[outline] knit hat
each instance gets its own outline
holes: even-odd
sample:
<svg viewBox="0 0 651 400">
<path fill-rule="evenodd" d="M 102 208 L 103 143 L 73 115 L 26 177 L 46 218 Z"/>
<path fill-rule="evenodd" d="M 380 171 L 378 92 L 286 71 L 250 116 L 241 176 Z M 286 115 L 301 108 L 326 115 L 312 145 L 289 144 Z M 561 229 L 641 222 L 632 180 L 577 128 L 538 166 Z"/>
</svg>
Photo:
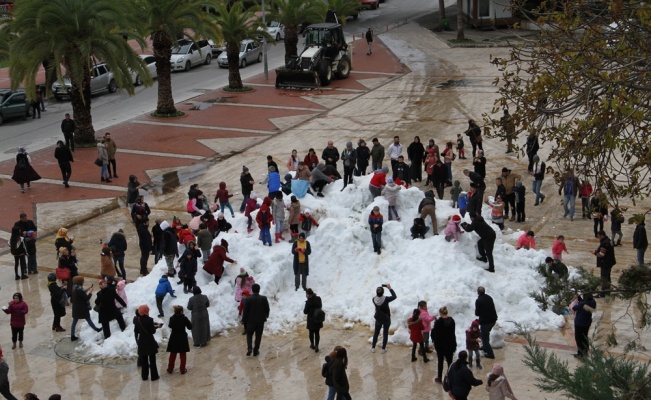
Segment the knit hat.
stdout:
<svg viewBox="0 0 651 400">
<path fill-rule="evenodd" d="M 142 316 L 145 315 L 149 316 L 149 309 L 148 305 L 144 304 L 137 308 L 138 312 L 138 314 Z"/>
<path fill-rule="evenodd" d="M 394 182 L 393 178 L 387 178 L 387 183 L 393 183 Z"/>
<path fill-rule="evenodd" d="M 311 214 L 311 210 L 308 208 L 307 207 L 304 211 L 304 214 Z"/>
<path fill-rule="evenodd" d="M 245 172 L 249 171 L 249 168 L 247 166 L 243 166 L 242 168 L 243 172 Z"/>
<path fill-rule="evenodd" d="M 170 227 L 170 224 L 166 221 L 164 221 L 160 223 L 160 226 L 161 230 L 165 230 Z"/>
<path fill-rule="evenodd" d="M 247 273 L 245 269 L 244 268 L 240 268 L 240 271 L 239 276 L 243 276 L 247 275 Z"/>
<path fill-rule="evenodd" d="M 389 168 L 387 166 L 383 166 L 381 170 L 381 171 L 385 173 L 385 174 L 389 172 Z"/>
<path fill-rule="evenodd" d="M 540 161 L 540 158 L 537 154 L 533 156 L 533 161 L 536 162 Z"/>
<path fill-rule="evenodd" d="M 220 245 L 225 248 L 226 248 L 230 245 L 229 244 L 225 239 L 221 239 Z"/>
<path fill-rule="evenodd" d="M 352 144 L 353 145 L 351 141 L 350 141 L 346 143 L 346 148 L 352 148 Z"/>
<path fill-rule="evenodd" d="M 476 327 L 474 326 L 478 327 L 480 326 L 479 321 L 475 319 L 475 320 L 472 321 L 471 326 L 472 327 Z M 494 364 L 497 365 L 499 364 Z"/>
<path fill-rule="evenodd" d="M 452 220 L 456 222 L 456 221 L 460 221 L 461 219 L 462 218 L 458 215 L 454 215 L 452 218 Z"/>
<path fill-rule="evenodd" d="M 52 273 L 49 273 L 47 277 L 48 282 L 55 282 L 56 280 L 56 275 L 53 271 Z"/>
</svg>

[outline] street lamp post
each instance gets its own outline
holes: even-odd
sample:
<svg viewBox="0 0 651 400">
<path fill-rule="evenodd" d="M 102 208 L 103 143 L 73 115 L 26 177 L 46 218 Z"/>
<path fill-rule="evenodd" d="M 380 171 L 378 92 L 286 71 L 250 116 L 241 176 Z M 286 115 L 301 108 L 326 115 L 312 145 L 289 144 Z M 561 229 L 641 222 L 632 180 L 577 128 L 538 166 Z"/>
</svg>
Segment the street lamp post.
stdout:
<svg viewBox="0 0 651 400">
<path fill-rule="evenodd" d="M 265 81 L 268 80 L 268 64 L 267 59 L 266 36 L 263 36 L 262 50 L 263 54 L 263 68 L 265 79 Z M 266 1 L 262 0 L 261 4 L 262 12 L 262 20 L 264 27 L 265 31 L 266 29 L 266 21 L 265 2 Z"/>
</svg>

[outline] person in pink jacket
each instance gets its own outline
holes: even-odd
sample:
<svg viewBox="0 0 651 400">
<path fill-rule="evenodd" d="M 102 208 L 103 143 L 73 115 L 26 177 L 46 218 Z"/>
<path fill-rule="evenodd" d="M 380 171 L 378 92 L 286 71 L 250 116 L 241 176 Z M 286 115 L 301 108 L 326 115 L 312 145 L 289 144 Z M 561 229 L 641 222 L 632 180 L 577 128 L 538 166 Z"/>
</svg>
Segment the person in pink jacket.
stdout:
<svg viewBox="0 0 651 400">
<path fill-rule="evenodd" d="M 422 322 L 423 328 L 423 334 L 425 353 L 430 353 L 433 351 L 429 348 L 430 334 L 432 327 L 432 322 L 436 321 L 436 316 L 429 314 L 427 307 L 427 302 L 423 300 L 418 302 L 418 307 L 420 310 L 420 318 Z"/>
<path fill-rule="evenodd" d="M 240 268 L 239 276 L 235 278 L 235 301 L 240 302 L 242 299 L 242 292 L 246 290 L 250 294 L 252 291 L 252 287 L 255 282 L 254 278 L 248 274 L 244 268 Z"/>
<path fill-rule="evenodd" d="M 464 233 L 463 232 L 460 227 L 461 218 L 459 215 L 455 215 L 449 218 L 448 223 L 444 231 L 445 236 L 445 240 L 449 242 L 454 238 L 454 242 L 458 242 L 460 233 Z"/>
<path fill-rule="evenodd" d="M 4 312 L 11 315 L 10 323 L 12 334 L 12 349 L 15 349 L 17 341 L 19 342 L 19 347 L 23 348 L 23 335 L 24 327 L 26 323 L 25 316 L 28 312 L 28 305 L 23 301 L 23 297 L 21 293 L 18 292 L 13 295 L 13 300 L 8 303 L 8 306 L 2 308 Z"/>
<path fill-rule="evenodd" d="M 531 249 L 535 249 L 536 244 L 535 239 L 535 235 L 533 231 L 530 231 L 523 233 L 519 238 L 517 242 L 517 249 L 519 249 L 523 248 L 528 250 Z"/>
<path fill-rule="evenodd" d="M 124 304 L 127 304 L 127 295 L 125 290 L 126 282 L 125 280 L 119 280 L 116 285 L 116 293 L 124 302 Z M 126 308 L 116 300 L 115 304 L 118 310 L 122 312 L 122 308 Z"/>
</svg>

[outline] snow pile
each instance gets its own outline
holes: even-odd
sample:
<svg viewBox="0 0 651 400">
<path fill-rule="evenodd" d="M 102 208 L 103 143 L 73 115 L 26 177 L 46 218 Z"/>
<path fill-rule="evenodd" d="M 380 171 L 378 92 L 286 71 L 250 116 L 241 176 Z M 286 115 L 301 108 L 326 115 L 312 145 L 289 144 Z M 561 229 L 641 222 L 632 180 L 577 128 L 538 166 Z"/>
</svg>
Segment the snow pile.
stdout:
<svg viewBox="0 0 651 400">
<path fill-rule="evenodd" d="M 339 180 L 325 188 L 325 198 L 315 198 L 309 195 L 301 200 L 302 209 L 310 208 L 320 225 L 307 240 L 311 243 L 310 270 L 307 283 L 322 299 L 327 316 L 326 324 L 348 329 L 359 322 L 372 330 L 374 310 L 371 300 L 377 286 L 390 282 L 398 297 L 391 305 L 393 334 L 390 338 L 391 343 L 406 343 L 410 341 L 406 321 L 420 299 L 428 302 L 430 313 L 438 314 L 438 309 L 445 305 L 456 322 L 458 343 L 462 346 L 465 341 L 465 331 L 473 320 L 477 286 L 485 286 L 487 294 L 493 297 L 499 317 L 498 323 L 507 333 L 514 332 L 516 323 L 533 330 L 554 329 L 563 326 L 564 318 L 549 311 L 543 313 L 528 293 L 541 287 L 542 279 L 532 268 L 544 261 L 546 255 L 540 250 L 517 250 L 505 241 L 498 231 L 494 252 L 497 273 L 492 274 L 484 271 L 487 265 L 475 259 L 477 234 L 463 233 L 458 243 L 446 243 L 443 232 L 448 217 L 457 213 L 449 200 L 437 200 L 437 217 L 440 235 L 432 238 L 430 230 L 425 240 L 412 240 L 409 231 L 424 193 L 419 188 L 401 189 L 398 200 L 398 211 L 402 220 L 388 222 L 387 201 L 381 196 L 372 201 L 368 188 L 370 177 L 355 177 L 355 182 L 342 192 L 343 183 Z M 261 293 L 269 298 L 272 312 L 266 326 L 267 331 L 280 332 L 304 325 L 304 291 L 294 291 L 291 244 L 285 242 L 268 247 L 259 242 L 257 228 L 250 234 L 246 234 L 246 218 L 240 213 L 231 222 L 234 228 L 229 234 L 220 234 L 214 245 L 224 238 L 230 243 L 229 254 L 239 264 L 228 264 L 220 285 L 215 285 L 211 277 L 200 268 L 196 280 L 210 300 L 210 326 L 213 335 L 228 335 L 230 330 L 239 326 L 233 284 L 241 266 L 261 285 Z M 121 333 L 116 322 L 112 322 L 113 335 L 104 341 L 84 323 L 80 323 L 80 337 L 89 356 L 125 356 L 137 354 L 131 321 L 136 307 L 145 303 L 149 305 L 151 317 L 157 316 L 154 293 L 158 280 L 167 269 L 162 259 L 149 275 L 125 287 L 128 295 L 127 330 Z M 383 250 L 380 256 L 373 252 L 367 218 L 374 205 L 379 206 L 385 218 L 382 238 Z M 177 304 L 185 307 L 191 294 L 184 294 L 176 278 L 170 278 L 178 298 L 166 297 L 164 302 L 165 322 L 172 312 L 170 307 Z M 155 333 L 160 342 L 164 343 L 169 335 L 168 327 Z M 484 209 L 485 218 L 489 219 L 490 210 Z M 285 196 L 285 203 L 289 205 L 289 196 Z M 513 238 L 521 234 L 509 232 Z M 258 192 L 260 199 L 266 193 Z"/>
</svg>

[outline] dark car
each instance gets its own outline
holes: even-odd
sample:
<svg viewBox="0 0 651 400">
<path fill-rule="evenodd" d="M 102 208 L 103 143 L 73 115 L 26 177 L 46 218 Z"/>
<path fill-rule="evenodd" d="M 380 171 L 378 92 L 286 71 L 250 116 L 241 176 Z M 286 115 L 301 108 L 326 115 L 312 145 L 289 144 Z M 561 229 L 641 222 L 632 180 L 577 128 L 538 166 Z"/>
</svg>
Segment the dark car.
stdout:
<svg viewBox="0 0 651 400">
<path fill-rule="evenodd" d="M 29 102 L 24 91 L 20 90 L 15 92 L 10 90 L 0 90 L 0 124 L 9 119 L 16 118 L 22 118 L 24 121 L 29 115 Z"/>
</svg>

